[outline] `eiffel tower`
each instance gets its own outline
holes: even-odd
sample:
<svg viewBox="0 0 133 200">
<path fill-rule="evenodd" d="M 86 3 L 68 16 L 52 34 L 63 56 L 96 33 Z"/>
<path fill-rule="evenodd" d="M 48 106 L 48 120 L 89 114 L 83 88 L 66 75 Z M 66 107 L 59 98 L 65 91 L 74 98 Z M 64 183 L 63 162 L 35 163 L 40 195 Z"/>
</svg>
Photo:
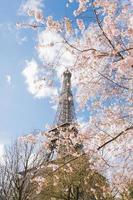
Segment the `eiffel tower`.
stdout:
<svg viewBox="0 0 133 200">
<path fill-rule="evenodd" d="M 62 88 L 59 98 L 59 102 L 57 111 L 55 120 L 55 124 L 58 126 L 62 126 L 64 124 L 72 124 L 76 123 L 76 118 L 74 105 L 73 96 L 71 89 L 71 72 L 68 70 L 66 70 L 63 74 L 63 81 Z"/>
<path fill-rule="evenodd" d="M 51 152 L 53 152 L 53 153 L 49 154 L 48 159 L 50 159 L 51 155 L 52 154 L 54 154 L 54 151 L 56 148 L 56 143 L 59 139 L 60 138 L 60 134 L 63 133 L 65 137 L 65 135 L 68 131 L 74 134 L 74 138 L 73 139 L 77 137 L 78 136 L 77 121 L 75 112 L 73 96 L 71 88 L 71 76 L 72 76 L 71 72 L 67 69 L 63 74 L 63 82 L 61 92 L 59 97 L 59 101 L 56 115 L 54 124 L 54 128 L 52 129 L 48 132 L 52 137 L 50 145 Z M 76 151 L 80 149 L 81 150 L 83 146 L 82 143 L 79 143 L 73 144 L 73 142 L 71 139 L 71 145 Z M 66 146 L 68 145 L 66 144 L 65 144 Z M 62 146 L 64 145 L 63 143 Z"/>
</svg>

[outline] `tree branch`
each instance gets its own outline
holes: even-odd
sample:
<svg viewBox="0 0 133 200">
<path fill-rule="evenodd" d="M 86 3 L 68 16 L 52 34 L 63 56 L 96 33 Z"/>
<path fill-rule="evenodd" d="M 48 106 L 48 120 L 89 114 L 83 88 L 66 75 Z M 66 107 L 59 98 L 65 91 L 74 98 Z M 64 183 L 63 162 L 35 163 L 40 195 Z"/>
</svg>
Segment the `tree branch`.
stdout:
<svg viewBox="0 0 133 200">
<path fill-rule="evenodd" d="M 126 129 L 125 130 L 121 132 L 117 135 L 103 144 L 97 148 L 98 151 L 104 147 L 108 144 L 114 141 L 122 135 L 129 130 L 133 129 L 133 125 L 132 125 Z"/>
<path fill-rule="evenodd" d="M 99 27 L 103 34 L 103 35 L 107 40 L 111 47 L 115 50 L 116 50 L 115 47 L 112 42 L 108 37 L 104 30 L 103 29 L 99 20 L 98 15 L 96 11 L 92 0 L 93 11 L 96 19 L 96 21 Z M 121 59 L 124 59 L 120 52 L 116 53 L 118 54 L 119 57 L 120 55 Z"/>
</svg>

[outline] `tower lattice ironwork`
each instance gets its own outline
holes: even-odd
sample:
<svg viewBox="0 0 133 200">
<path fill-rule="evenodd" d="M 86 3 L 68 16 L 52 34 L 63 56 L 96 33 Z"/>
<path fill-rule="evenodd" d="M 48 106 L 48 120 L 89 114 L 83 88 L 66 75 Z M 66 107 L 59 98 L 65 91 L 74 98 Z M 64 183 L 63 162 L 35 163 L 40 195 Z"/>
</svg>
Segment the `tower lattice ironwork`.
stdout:
<svg viewBox="0 0 133 200">
<path fill-rule="evenodd" d="M 71 134 L 76 138 L 77 138 L 78 133 L 76 116 L 75 112 L 73 96 L 71 89 L 71 72 L 68 70 L 66 70 L 63 74 L 63 82 L 61 92 L 59 98 L 58 108 L 57 111 L 54 124 L 54 127 L 50 130 L 49 131 L 51 139 L 50 148 L 50 153 L 48 153 L 47 160 L 51 159 L 54 154 L 54 150 L 57 149 L 57 141 L 64 139 L 65 142 L 65 134 Z M 58 152 L 63 155 L 67 154 L 71 154 L 70 153 L 68 149 L 75 149 L 77 151 L 82 149 L 83 147 L 82 143 L 76 142 L 78 143 L 73 143 L 73 142 L 70 137 L 67 141 L 69 143 L 67 144 L 65 143 L 60 146 L 60 151 L 58 148 Z M 63 136 L 62 133 L 63 133 L 64 133 Z M 65 147 L 65 151 L 64 149 Z"/>
<path fill-rule="evenodd" d="M 55 124 L 58 126 L 68 123 L 72 123 L 71 124 L 76 122 L 76 118 L 74 105 L 73 96 L 71 89 L 71 72 L 68 70 L 66 70 L 63 74 L 63 81 L 62 88 L 59 98 L 59 102 L 57 111 L 55 120 Z"/>
</svg>

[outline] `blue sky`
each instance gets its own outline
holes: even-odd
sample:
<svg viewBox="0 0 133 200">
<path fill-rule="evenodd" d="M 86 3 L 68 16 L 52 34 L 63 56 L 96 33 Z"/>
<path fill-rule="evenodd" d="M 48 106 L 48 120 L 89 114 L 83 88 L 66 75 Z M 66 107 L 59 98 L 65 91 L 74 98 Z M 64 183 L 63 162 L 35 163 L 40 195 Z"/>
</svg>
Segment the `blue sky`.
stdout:
<svg viewBox="0 0 133 200">
<path fill-rule="evenodd" d="M 8 144 L 12 142 L 19 136 L 33 132 L 35 130 L 44 130 L 46 124 L 52 124 L 54 120 L 55 114 L 55 110 L 51 108 L 51 105 L 48 98 L 35 98 L 28 90 L 25 77 L 22 74 L 22 73 L 26 66 L 26 60 L 30 61 L 30 60 L 34 59 L 39 63 L 38 55 L 35 47 L 37 43 L 37 38 L 38 30 L 36 31 L 29 29 L 16 29 L 16 22 L 24 22 L 28 20 L 26 16 L 21 13 L 20 16 L 20 6 L 24 4 L 26 0 L 13 0 L 13 4 L 11 0 L 2 0 L 0 8 L 0 156 L 4 144 Z M 58 0 L 58 5 L 56 0 L 44 0 L 44 8 L 43 8 L 45 16 L 52 15 L 56 20 L 65 16 L 73 17 L 72 12 L 77 5 L 76 4 L 72 4 L 68 11 L 65 7 L 66 0 Z M 84 121 L 84 118 L 89 119 L 90 115 L 94 114 L 92 110 L 88 109 L 89 113 L 85 111 L 77 115 L 81 118 L 79 119 Z M 91 98 L 88 104 L 91 109 Z M 117 104 L 119 104 L 118 98 L 116 95 Z M 115 99 L 110 101 L 115 103 Z M 27 0 L 29 1 L 37 1 L 35 0 Z M 104 103 L 108 106 L 108 102 Z"/>
<path fill-rule="evenodd" d="M 43 129 L 46 123 L 52 123 L 54 116 L 54 110 L 50 108 L 50 103 L 49 105 L 48 99 L 35 99 L 27 90 L 24 78 L 22 75 L 22 71 L 25 65 L 25 60 L 37 56 L 34 48 L 35 42 L 35 35 L 34 31 L 30 30 L 17 30 L 15 26 L 16 22 L 23 19 L 23 16 L 18 16 L 18 11 L 21 1 L 19 0 L 14 0 L 13 3 L 9 0 L 5 0 L 1 2 L 0 13 L 0 92 L 0 123 L 0 144 L 6 144 L 12 141 L 19 135 L 26 134 L 36 129 Z M 8 76 L 10 76 L 12 80 L 8 81 Z"/>
<path fill-rule="evenodd" d="M 1 0 L 0 15 L 0 114 L 0 145 L 9 143 L 14 140 L 17 136 L 30 133 L 35 130 L 44 130 L 46 124 L 52 124 L 54 120 L 55 114 L 55 110 L 52 109 L 48 98 L 43 98 L 39 99 L 30 94 L 28 90 L 25 78 L 22 73 L 26 66 L 26 60 L 30 61 L 30 60 L 34 59 L 38 63 L 40 62 L 38 58 L 38 54 L 35 48 L 37 41 L 37 35 L 39 30 L 23 29 L 16 29 L 16 22 L 24 22 L 28 20 L 28 19 L 21 10 L 22 6 L 28 1 L 32 2 L 40 0 L 14 0 L 13 3 L 9 0 Z M 43 9 L 45 17 L 52 15 L 56 19 L 63 18 L 64 16 L 68 16 L 72 19 L 73 17 L 72 12 L 78 4 L 72 4 L 68 10 L 65 6 L 67 0 L 58 0 L 58 5 L 56 0 L 41 0 L 44 6 Z M 81 118 L 84 116 L 89 119 L 90 112 L 89 110 L 89 114 L 83 113 Z M 44 30 L 42 27 L 40 31 Z M 92 15 L 91 11 L 89 14 Z"/>
<path fill-rule="evenodd" d="M 55 111 L 51 107 L 50 103 L 48 98 L 37 99 L 28 92 L 24 77 L 22 73 L 26 64 L 25 65 L 25 60 L 29 60 L 33 58 L 38 60 L 37 55 L 35 48 L 36 40 L 36 36 L 37 32 L 33 30 L 27 29 L 23 29 L 19 30 L 15 27 L 17 22 L 27 20 L 25 16 L 19 14 L 20 6 L 26 1 L 16 0 L 12 1 L 8 0 L 2 0 L 0 8 L 0 92 L 0 123 L 0 145 L 7 144 L 14 140 L 14 139 L 20 135 L 27 134 L 35 130 L 43 130 L 46 124 L 50 124 L 54 121 Z M 66 0 L 58 0 L 58 4 L 52 0 L 45 0 L 44 12 L 46 16 L 48 15 L 52 15 L 57 19 L 66 15 L 70 15 L 65 7 Z M 74 5 L 70 8 L 69 13 L 76 6 Z"/>
</svg>

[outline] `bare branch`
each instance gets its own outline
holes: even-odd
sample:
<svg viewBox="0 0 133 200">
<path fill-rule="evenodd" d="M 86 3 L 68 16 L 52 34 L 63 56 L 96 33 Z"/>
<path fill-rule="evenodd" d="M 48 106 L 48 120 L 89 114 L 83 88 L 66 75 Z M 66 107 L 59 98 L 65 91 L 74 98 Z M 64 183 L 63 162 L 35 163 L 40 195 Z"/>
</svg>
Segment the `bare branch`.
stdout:
<svg viewBox="0 0 133 200">
<path fill-rule="evenodd" d="M 99 147 L 97 149 L 98 151 L 104 147 L 108 144 L 114 141 L 122 135 L 129 130 L 133 129 L 133 125 L 132 125 L 126 129 L 125 130 L 121 132 L 117 135 L 103 144 Z"/>
</svg>

